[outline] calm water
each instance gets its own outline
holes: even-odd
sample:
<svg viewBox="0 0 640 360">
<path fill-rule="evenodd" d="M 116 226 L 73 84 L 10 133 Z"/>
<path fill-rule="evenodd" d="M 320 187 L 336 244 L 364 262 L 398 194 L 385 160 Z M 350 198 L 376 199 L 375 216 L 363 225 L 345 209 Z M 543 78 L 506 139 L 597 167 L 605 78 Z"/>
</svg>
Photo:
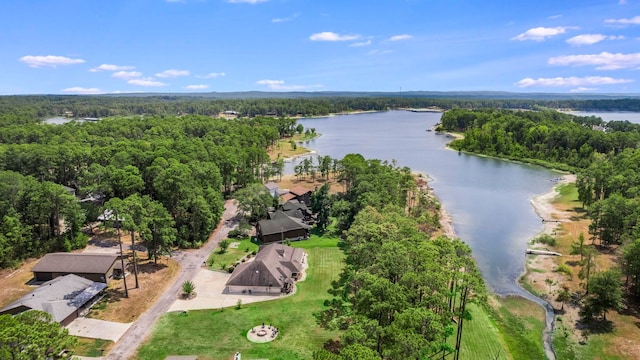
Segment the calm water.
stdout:
<svg viewBox="0 0 640 360">
<path fill-rule="evenodd" d="M 640 124 L 640 113 L 636 112 L 591 112 L 575 111 L 567 112 L 567 113 L 578 116 L 594 116 L 599 117 L 606 121 L 618 121 L 627 120 L 632 123 Z"/>
<path fill-rule="evenodd" d="M 387 112 L 337 116 L 328 118 L 306 119 L 299 121 L 307 128 L 315 128 L 322 136 L 303 145 L 314 150 L 320 155 L 329 155 L 334 158 L 340 158 L 349 153 L 361 153 L 364 157 L 386 160 L 396 160 L 399 166 L 407 166 L 416 171 L 424 172 L 434 179 L 431 185 L 447 211 L 452 215 L 456 232 L 461 239 L 470 245 L 479 267 L 487 283 L 492 290 L 501 295 L 514 294 L 531 297 L 517 285 L 517 280 L 524 270 L 525 252 L 528 240 L 543 228 L 540 220 L 529 203 L 532 197 L 549 191 L 554 184 L 550 180 L 558 175 L 542 168 L 458 153 L 444 148 L 451 139 L 425 130 L 439 121 L 441 113 L 415 113 L 404 111 Z M 288 165 L 290 173 L 294 163 Z"/>
</svg>

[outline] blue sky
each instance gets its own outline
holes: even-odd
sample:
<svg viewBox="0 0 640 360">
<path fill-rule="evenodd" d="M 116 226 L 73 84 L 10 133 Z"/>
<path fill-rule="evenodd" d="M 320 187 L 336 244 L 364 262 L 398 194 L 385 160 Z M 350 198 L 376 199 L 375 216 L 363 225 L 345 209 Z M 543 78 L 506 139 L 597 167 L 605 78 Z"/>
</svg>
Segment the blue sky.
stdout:
<svg viewBox="0 0 640 360">
<path fill-rule="evenodd" d="M 0 94 L 82 94 L 144 92 L 310 91 L 503 91 L 526 92 L 640 93 L 640 0 L 569 0 L 505 1 L 447 0 L 163 0 L 6 0 L 0 2 Z"/>
</svg>

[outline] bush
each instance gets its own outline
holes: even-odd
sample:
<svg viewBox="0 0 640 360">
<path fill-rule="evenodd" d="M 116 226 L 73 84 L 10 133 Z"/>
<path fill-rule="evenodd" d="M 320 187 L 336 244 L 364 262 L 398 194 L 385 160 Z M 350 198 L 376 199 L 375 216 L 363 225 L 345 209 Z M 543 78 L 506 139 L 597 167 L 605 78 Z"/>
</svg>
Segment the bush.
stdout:
<svg viewBox="0 0 640 360">
<path fill-rule="evenodd" d="M 540 243 L 545 244 L 551 246 L 556 246 L 556 239 L 550 235 L 548 234 L 543 234 L 535 238 L 533 242 L 536 243 Z"/>
<path fill-rule="evenodd" d="M 233 272 L 235 268 L 234 266 L 231 266 L 227 268 L 228 273 L 232 273 Z"/>
<path fill-rule="evenodd" d="M 570 277 L 572 277 L 572 275 L 573 273 L 571 268 L 566 264 L 561 264 L 553 271 L 563 273 Z"/>
</svg>

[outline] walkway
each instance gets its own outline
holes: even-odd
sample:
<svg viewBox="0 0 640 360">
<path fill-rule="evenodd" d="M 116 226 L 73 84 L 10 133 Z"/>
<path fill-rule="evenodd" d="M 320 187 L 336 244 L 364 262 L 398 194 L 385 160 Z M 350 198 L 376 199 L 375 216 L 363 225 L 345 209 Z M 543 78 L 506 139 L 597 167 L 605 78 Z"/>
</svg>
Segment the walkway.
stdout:
<svg viewBox="0 0 640 360">
<path fill-rule="evenodd" d="M 132 323 L 121 323 L 88 318 L 82 317 L 77 318 L 67 326 L 70 335 L 78 336 L 88 338 L 110 340 L 116 342 L 120 339 L 123 334 L 128 330 Z"/>
</svg>

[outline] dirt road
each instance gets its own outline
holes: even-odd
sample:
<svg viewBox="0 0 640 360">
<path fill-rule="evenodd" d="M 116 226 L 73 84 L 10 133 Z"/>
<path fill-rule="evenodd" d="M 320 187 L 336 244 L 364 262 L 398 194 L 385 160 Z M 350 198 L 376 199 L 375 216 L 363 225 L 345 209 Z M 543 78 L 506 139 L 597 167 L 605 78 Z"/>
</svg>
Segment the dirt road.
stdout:
<svg viewBox="0 0 640 360">
<path fill-rule="evenodd" d="M 217 247 L 219 242 L 227 237 L 228 232 L 234 228 L 237 224 L 235 217 L 237 210 L 237 204 L 230 200 L 225 202 L 225 210 L 220 224 L 210 237 L 208 242 L 201 248 L 196 250 L 187 250 L 174 253 L 173 258 L 177 260 L 181 266 L 180 273 L 174 282 L 168 289 L 156 302 L 152 307 L 139 317 L 121 338 L 105 358 L 116 360 L 127 359 L 133 356 L 136 350 L 150 333 L 157 319 L 167 311 L 176 299 L 181 290 L 182 282 L 192 280 L 211 252 Z"/>
</svg>

